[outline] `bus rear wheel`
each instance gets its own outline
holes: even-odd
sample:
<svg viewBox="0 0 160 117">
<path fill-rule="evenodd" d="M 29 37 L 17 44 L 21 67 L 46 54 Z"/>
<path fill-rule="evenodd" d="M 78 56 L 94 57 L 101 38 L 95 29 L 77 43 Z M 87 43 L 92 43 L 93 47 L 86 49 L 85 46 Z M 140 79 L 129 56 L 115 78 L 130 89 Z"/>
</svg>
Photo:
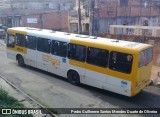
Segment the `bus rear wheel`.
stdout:
<svg viewBox="0 0 160 117">
<path fill-rule="evenodd" d="M 22 67 L 26 67 L 25 66 L 24 60 L 22 56 L 18 56 L 17 61 L 18 61 L 18 65 Z"/>
<path fill-rule="evenodd" d="M 69 71 L 68 75 L 67 76 L 69 82 L 74 85 L 79 85 L 80 83 L 80 78 L 78 73 L 74 71 Z"/>
</svg>

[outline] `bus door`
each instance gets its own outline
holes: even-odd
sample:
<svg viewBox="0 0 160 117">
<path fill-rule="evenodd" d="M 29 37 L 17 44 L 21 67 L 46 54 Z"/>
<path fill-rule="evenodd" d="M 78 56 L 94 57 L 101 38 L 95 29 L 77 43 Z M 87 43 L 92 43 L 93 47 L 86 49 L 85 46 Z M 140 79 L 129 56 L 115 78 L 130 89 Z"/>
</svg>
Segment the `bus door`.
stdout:
<svg viewBox="0 0 160 117">
<path fill-rule="evenodd" d="M 50 63 L 51 60 L 50 55 L 50 50 L 51 40 L 49 39 L 42 38 L 38 38 L 37 41 L 37 53 L 36 54 L 37 58 L 37 62 L 36 65 L 37 63 L 37 68 L 47 71 L 48 68 L 47 68 Z"/>
<path fill-rule="evenodd" d="M 32 36 L 26 36 L 26 42 L 27 54 L 25 56 L 25 60 L 26 64 L 34 67 L 37 67 L 36 63 L 37 59 L 36 45 L 37 39 L 36 37 Z"/>
<path fill-rule="evenodd" d="M 52 40 L 51 49 L 50 59 L 50 63 L 48 67 L 48 71 L 54 73 L 58 75 L 63 76 L 65 77 L 67 72 L 68 59 L 66 58 L 67 54 L 67 42 L 58 41 L 54 40 Z"/>
<path fill-rule="evenodd" d="M 7 45 L 8 49 L 7 54 L 8 58 L 10 58 L 14 60 L 15 59 L 16 59 L 16 55 L 19 54 L 23 56 L 25 60 L 25 56 L 27 53 L 27 51 L 25 47 L 25 33 L 23 34 L 18 34 L 18 32 L 15 36 L 11 35 L 7 35 L 9 36 L 9 43 Z M 14 41 L 12 40 L 13 38 L 14 36 Z M 14 58 L 14 59 L 12 58 L 13 56 Z"/>
<path fill-rule="evenodd" d="M 14 34 L 7 34 L 7 41 L 6 39 L 7 45 L 7 57 L 13 60 L 16 60 L 16 54 L 12 51 L 14 50 L 16 41 L 15 36 Z"/>
</svg>

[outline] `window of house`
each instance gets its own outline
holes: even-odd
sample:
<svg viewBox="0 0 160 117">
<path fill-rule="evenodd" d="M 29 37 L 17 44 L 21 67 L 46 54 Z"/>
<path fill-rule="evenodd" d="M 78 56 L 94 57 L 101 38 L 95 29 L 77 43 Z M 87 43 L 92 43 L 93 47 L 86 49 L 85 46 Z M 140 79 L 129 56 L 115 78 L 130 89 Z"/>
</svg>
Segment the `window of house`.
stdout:
<svg viewBox="0 0 160 117">
<path fill-rule="evenodd" d="M 107 50 L 101 49 L 90 47 L 89 47 L 87 51 L 87 63 L 102 67 L 107 67 L 108 63 L 108 58 L 109 52 Z"/>
<path fill-rule="evenodd" d="M 25 46 L 25 35 L 21 34 L 16 34 L 16 45 L 23 47 Z"/>
<path fill-rule="evenodd" d="M 44 6 L 45 9 L 49 9 L 49 3 L 45 3 Z"/>
<path fill-rule="evenodd" d="M 128 6 L 128 0 L 120 0 L 120 6 L 124 7 L 122 6 Z"/>
<path fill-rule="evenodd" d="M 79 61 L 84 62 L 86 57 L 86 47 L 82 45 L 74 44 L 69 44 L 68 54 L 68 58 L 71 59 Z"/>
<path fill-rule="evenodd" d="M 53 40 L 52 43 L 51 52 L 54 56 L 55 55 L 62 57 L 66 57 L 67 55 L 67 43 L 66 42 L 58 41 Z"/>
<path fill-rule="evenodd" d="M 130 54 L 118 52 L 111 52 L 110 55 L 109 67 L 110 69 L 124 73 L 128 73 L 127 74 L 131 73 L 132 68 L 133 56 Z"/>
<path fill-rule="evenodd" d="M 49 53 L 50 53 L 50 46 L 51 40 L 49 39 L 42 38 L 38 38 L 37 41 L 37 50 L 42 52 Z"/>
<path fill-rule="evenodd" d="M 55 10 L 60 10 L 61 7 L 60 4 L 57 4 L 57 9 Z"/>
<path fill-rule="evenodd" d="M 26 47 L 30 49 L 36 50 L 36 45 L 37 37 L 31 36 L 26 36 Z"/>
</svg>

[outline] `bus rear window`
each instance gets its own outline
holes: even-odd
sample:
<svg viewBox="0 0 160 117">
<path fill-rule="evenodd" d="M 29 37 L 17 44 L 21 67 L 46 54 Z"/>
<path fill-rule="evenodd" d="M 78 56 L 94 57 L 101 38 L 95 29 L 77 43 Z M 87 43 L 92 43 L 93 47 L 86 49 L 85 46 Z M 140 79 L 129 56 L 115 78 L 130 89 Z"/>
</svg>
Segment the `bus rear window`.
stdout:
<svg viewBox="0 0 160 117">
<path fill-rule="evenodd" d="M 139 65 L 139 67 L 145 66 L 145 65 L 149 64 L 152 60 L 153 53 L 151 52 L 153 51 L 152 48 L 149 48 L 140 52 Z"/>
</svg>

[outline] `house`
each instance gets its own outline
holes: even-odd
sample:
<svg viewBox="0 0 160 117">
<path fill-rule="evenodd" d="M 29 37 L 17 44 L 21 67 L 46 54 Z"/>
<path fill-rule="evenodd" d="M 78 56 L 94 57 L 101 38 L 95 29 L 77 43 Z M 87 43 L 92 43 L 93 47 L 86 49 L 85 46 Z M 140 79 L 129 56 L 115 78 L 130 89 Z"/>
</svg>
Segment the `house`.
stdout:
<svg viewBox="0 0 160 117">
<path fill-rule="evenodd" d="M 74 9 L 73 8 L 73 4 L 74 4 L 72 0 L 44 0 L 46 1 L 38 0 L 7 0 L 0 3 L 6 4 L 8 4 L 4 6 L 9 6 L 1 8 L 0 13 L 0 23 L 4 24 L 8 27 L 19 26 L 23 26 L 39 28 L 45 28 L 49 29 L 58 30 L 68 31 L 68 10 Z"/>
<path fill-rule="evenodd" d="M 95 35 L 104 35 L 109 33 L 109 26 L 112 25 L 140 25 L 159 26 L 160 24 L 160 16 L 159 18 L 160 10 L 160 1 L 158 0 L 90 0 L 91 2 L 87 4 L 85 0 L 80 0 L 81 2 L 80 6 L 82 14 L 81 20 L 82 32 L 86 31 L 91 32 Z M 72 32 L 78 32 L 78 5 L 77 5 L 79 0 L 76 0 L 76 3 L 74 8 L 70 13 L 68 19 L 69 17 L 69 31 Z M 85 14 L 90 14 L 86 16 L 85 15 Z"/>
</svg>

